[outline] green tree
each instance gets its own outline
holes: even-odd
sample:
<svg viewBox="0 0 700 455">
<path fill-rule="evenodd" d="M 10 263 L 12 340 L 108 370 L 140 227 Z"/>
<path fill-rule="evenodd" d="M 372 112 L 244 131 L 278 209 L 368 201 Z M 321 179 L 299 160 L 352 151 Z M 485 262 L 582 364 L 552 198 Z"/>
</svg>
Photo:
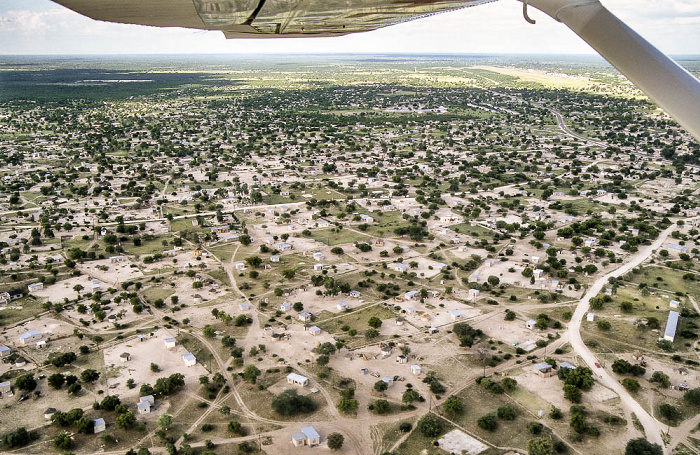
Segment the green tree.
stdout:
<svg viewBox="0 0 700 455">
<path fill-rule="evenodd" d="M 132 428 L 136 425 L 136 417 L 132 412 L 128 411 L 123 413 L 122 413 L 117 416 L 116 421 L 117 427 L 121 429 L 128 430 Z"/>
<path fill-rule="evenodd" d="M 639 391 L 641 387 L 640 383 L 636 380 L 631 378 L 626 378 L 621 381 L 622 385 L 629 391 L 633 393 Z"/>
<path fill-rule="evenodd" d="M 203 328 L 202 332 L 205 337 L 210 338 L 214 338 L 216 334 L 214 329 L 211 325 L 207 324 Z"/>
<path fill-rule="evenodd" d="M 28 392 L 33 390 L 36 388 L 37 384 L 33 374 L 29 373 L 18 377 L 15 381 L 15 387 L 23 391 L 27 391 Z"/>
<path fill-rule="evenodd" d="M 60 389 L 65 382 L 65 376 L 60 373 L 56 373 L 51 375 L 47 378 L 47 382 L 51 388 L 56 389 Z"/>
<path fill-rule="evenodd" d="M 587 426 L 586 420 L 586 416 L 578 413 L 571 416 L 570 425 L 573 430 L 578 433 L 585 433 Z"/>
<path fill-rule="evenodd" d="M 68 434 L 64 433 L 60 433 L 54 437 L 52 441 L 53 446 L 58 449 L 66 451 L 70 449 L 73 443 L 72 438 Z"/>
<path fill-rule="evenodd" d="M 242 378 L 246 381 L 250 383 L 256 383 L 258 377 L 260 376 L 261 372 L 258 368 L 253 365 L 247 365 L 244 369 L 242 374 Z"/>
<path fill-rule="evenodd" d="M 451 396 L 444 401 L 443 407 L 444 411 L 449 415 L 453 417 L 463 414 L 464 410 L 464 406 L 462 402 L 457 396 Z"/>
<path fill-rule="evenodd" d="M 173 421 L 173 416 L 169 414 L 165 413 L 160 415 L 157 421 L 158 426 L 162 429 L 166 431 L 167 431 L 170 426 L 172 425 Z"/>
<path fill-rule="evenodd" d="M 388 388 L 388 384 L 382 380 L 379 380 L 375 382 L 373 389 L 378 392 L 383 392 L 387 390 Z"/>
<path fill-rule="evenodd" d="M 390 405 L 388 401 L 383 399 L 379 399 L 381 400 L 376 400 L 373 404 L 374 411 L 378 414 L 385 414 L 389 413 L 390 409 Z"/>
<path fill-rule="evenodd" d="M 575 403 L 580 403 L 582 397 L 582 393 L 580 389 L 574 385 L 570 384 L 566 384 L 563 389 L 564 393 L 564 397 L 568 400 Z"/>
<path fill-rule="evenodd" d="M 664 373 L 661 371 L 655 371 L 652 375 L 649 380 L 649 382 L 654 383 L 659 383 L 662 387 L 666 388 L 670 387 L 671 383 L 669 376 Z"/>
<path fill-rule="evenodd" d="M 337 450 L 342 448 L 344 441 L 344 437 L 341 433 L 334 432 L 327 435 L 327 445 L 329 449 L 333 450 Z"/>
<path fill-rule="evenodd" d="M 498 422 L 496 416 L 492 414 L 488 414 L 481 417 L 477 420 L 477 425 L 484 430 L 492 432 L 495 431 L 498 426 Z"/>
<path fill-rule="evenodd" d="M 435 438 L 442 434 L 443 430 L 443 425 L 442 420 L 430 414 L 429 414 L 422 417 L 417 423 L 417 427 L 424 436 L 430 438 Z"/>
<path fill-rule="evenodd" d="M 93 369 L 87 369 L 83 371 L 82 371 L 80 376 L 82 381 L 87 382 L 93 382 L 97 380 L 100 376 L 99 372 Z"/>
<path fill-rule="evenodd" d="M 292 389 L 287 389 L 272 399 L 271 406 L 274 411 L 282 415 L 289 416 L 301 413 L 306 413 L 313 412 L 316 408 L 316 404 L 309 396 L 299 396 L 296 390 Z"/>
<path fill-rule="evenodd" d="M 543 438 L 536 438 L 528 441 L 526 447 L 528 451 L 528 455 L 554 455 L 555 451 L 554 449 L 554 445 L 551 439 Z"/>
<path fill-rule="evenodd" d="M 678 408 L 672 405 L 666 403 L 659 406 L 659 414 L 668 421 L 675 422 L 681 419 L 682 415 Z"/>
<path fill-rule="evenodd" d="M 625 455 L 663 455 L 663 450 L 660 445 L 651 443 L 644 438 L 637 438 L 631 440 L 627 443 L 625 451 Z"/>
<path fill-rule="evenodd" d="M 376 329 L 377 329 L 382 326 L 382 321 L 378 317 L 374 316 L 368 320 L 368 325 L 373 328 Z"/>
<path fill-rule="evenodd" d="M 498 417 L 504 420 L 511 421 L 515 419 L 516 415 L 515 411 L 511 406 L 507 405 L 503 405 L 498 407 L 497 412 Z"/>
</svg>

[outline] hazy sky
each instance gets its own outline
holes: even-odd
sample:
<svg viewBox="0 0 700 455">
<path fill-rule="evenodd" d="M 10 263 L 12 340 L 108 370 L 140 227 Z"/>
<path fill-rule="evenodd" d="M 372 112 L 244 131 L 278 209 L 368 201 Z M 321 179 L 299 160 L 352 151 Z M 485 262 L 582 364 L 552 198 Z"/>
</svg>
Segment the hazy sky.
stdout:
<svg viewBox="0 0 700 455">
<path fill-rule="evenodd" d="M 226 40 L 221 33 L 179 29 L 165 29 L 98 22 L 84 17 L 48 0 L 0 0 L 0 54 L 122 54 L 145 53 L 313 53 L 336 52 L 385 53 L 559 53 L 572 54 L 593 53 L 589 47 L 565 27 L 539 12 L 531 12 L 531 16 L 539 21 L 534 25 L 527 24 L 522 16 L 520 3 L 513 0 L 503 0 L 451 13 L 441 14 L 372 32 L 336 38 L 277 39 L 257 40 Z M 606 6 L 663 51 L 672 54 L 700 54 L 700 0 L 602 0 Z"/>
</svg>

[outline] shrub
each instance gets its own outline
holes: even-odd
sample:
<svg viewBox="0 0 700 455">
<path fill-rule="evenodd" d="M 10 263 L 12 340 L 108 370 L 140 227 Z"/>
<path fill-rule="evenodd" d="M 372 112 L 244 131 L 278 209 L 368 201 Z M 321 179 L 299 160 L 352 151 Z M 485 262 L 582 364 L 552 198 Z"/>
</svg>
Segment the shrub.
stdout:
<svg viewBox="0 0 700 455">
<path fill-rule="evenodd" d="M 497 412 L 498 417 L 504 420 L 511 421 L 515 419 L 516 417 L 516 413 L 514 409 L 510 406 L 508 405 L 503 405 L 498 407 Z"/>
<path fill-rule="evenodd" d="M 441 434 L 443 430 L 443 426 L 442 421 L 438 418 L 432 415 L 424 415 L 418 422 L 417 427 L 425 437 L 432 438 L 436 438 Z"/>
<path fill-rule="evenodd" d="M 492 414 L 488 414 L 481 417 L 477 420 L 477 425 L 484 430 L 492 432 L 496 430 L 498 423 L 496 416 Z"/>
<path fill-rule="evenodd" d="M 543 429 L 543 425 L 542 424 L 538 422 L 533 421 L 528 424 L 528 430 L 531 434 L 535 435 L 541 433 Z"/>
<path fill-rule="evenodd" d="M 304 396 L 299 396 L 296 390 L 292 389 L 287 389 L 272 399 L 271 405 L 272 409 L 279 414 L 289 416 L 301 413 L 306 413 L 313 412 L 316 408 L 316 404 L 310 397 Z"/>
</svg>

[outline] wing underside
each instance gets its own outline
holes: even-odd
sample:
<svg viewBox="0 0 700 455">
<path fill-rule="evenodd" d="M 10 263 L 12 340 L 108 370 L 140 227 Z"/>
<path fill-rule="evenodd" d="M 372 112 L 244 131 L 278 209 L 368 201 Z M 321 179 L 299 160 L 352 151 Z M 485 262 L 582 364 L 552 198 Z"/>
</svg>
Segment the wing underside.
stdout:
<svg viewBox="0 0 700 455">
<path fill-rule="evenodd" d="M 181 27 L 222 31 L 227 38 L 323 36 L 335 36 L 367 31 L 434 14 L 468 7 L 490 2 L 495 0 L 111 0 L 107 2 L 91 0 L 52 0 L 88 17 L 103 21 L 164 27 Z"/>
</svg>

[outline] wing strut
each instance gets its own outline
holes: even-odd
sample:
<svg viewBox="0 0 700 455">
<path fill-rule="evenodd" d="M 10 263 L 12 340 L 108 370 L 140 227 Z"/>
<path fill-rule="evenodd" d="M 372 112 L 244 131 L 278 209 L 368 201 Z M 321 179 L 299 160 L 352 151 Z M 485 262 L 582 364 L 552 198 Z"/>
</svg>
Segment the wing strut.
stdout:
<svg viewBox="0 0 700 455">
<path fill-rule="evenodd" d="M 688 131 L 696 140 L 700 141 L 700 81 L 683 68 L 653 46 L 604 7 L 599 0 L 520 0 L 544 12 L 556 20 L 565 24 L 638 87 Z"/>
</svg>

